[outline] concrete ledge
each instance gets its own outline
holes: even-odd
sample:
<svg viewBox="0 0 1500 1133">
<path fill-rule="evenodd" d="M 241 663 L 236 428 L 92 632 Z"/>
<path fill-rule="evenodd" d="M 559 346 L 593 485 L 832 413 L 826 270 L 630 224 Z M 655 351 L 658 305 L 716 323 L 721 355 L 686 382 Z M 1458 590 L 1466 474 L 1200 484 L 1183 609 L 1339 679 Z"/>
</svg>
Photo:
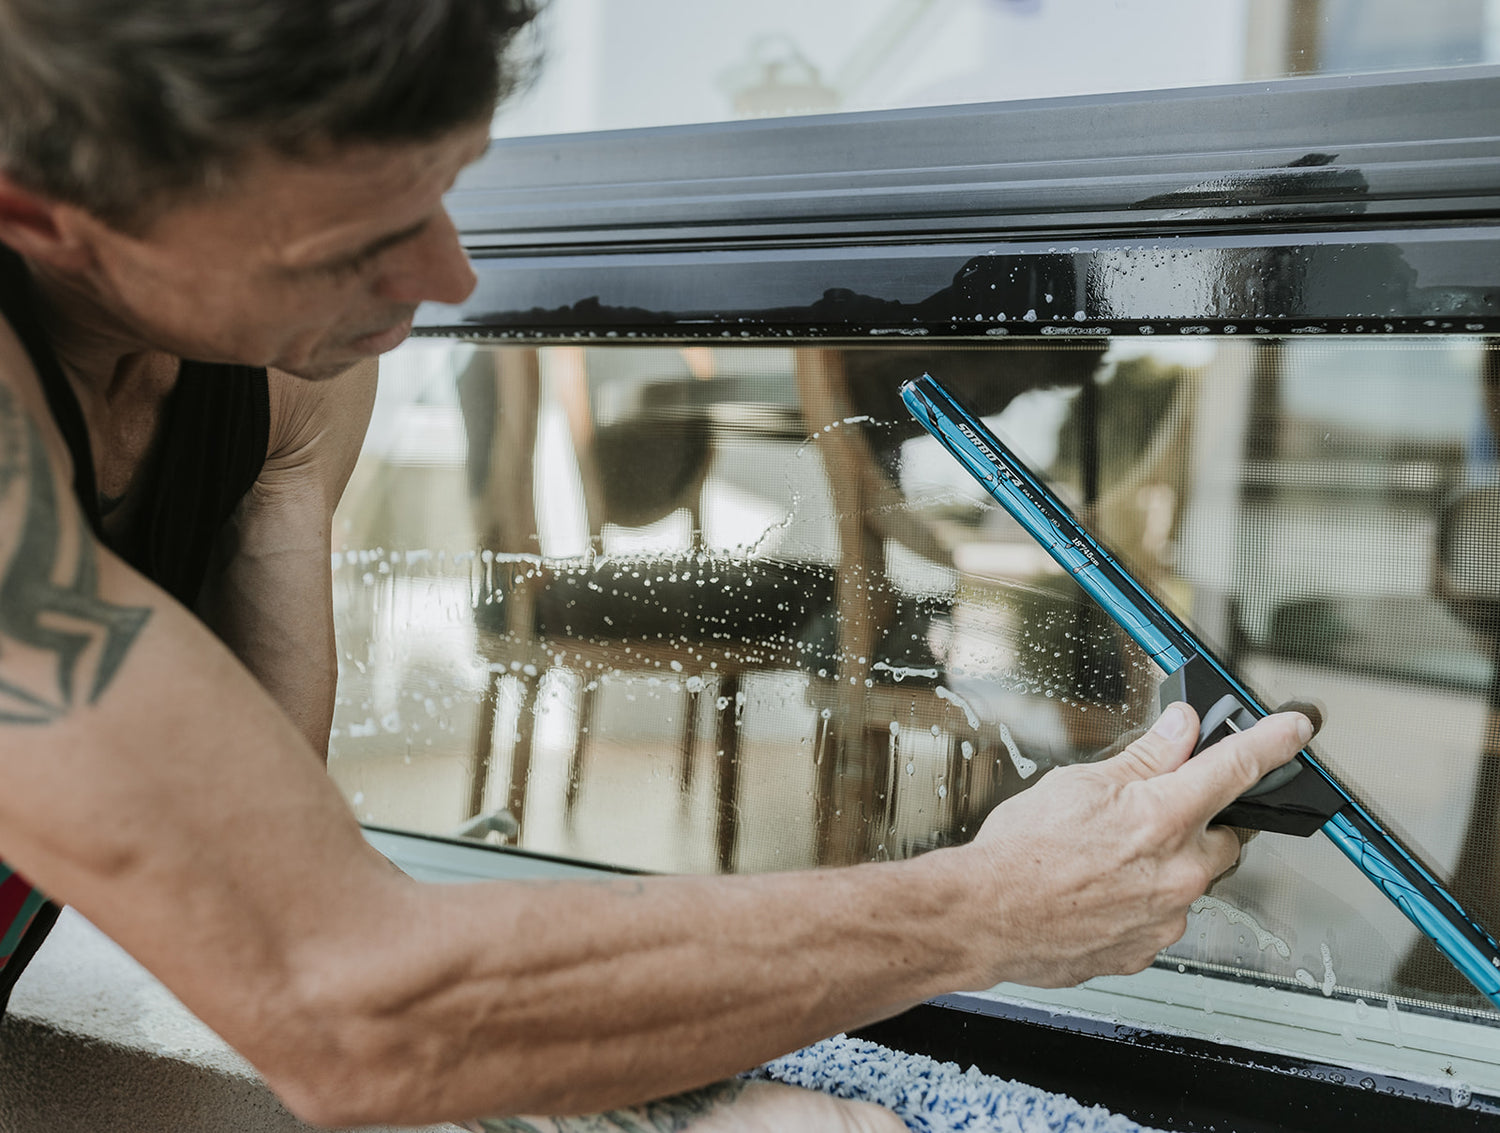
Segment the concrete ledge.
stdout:
<svg viewBox="0 0 1500 1133">
<path fill-rule="evenodd" d="M 154 1133 L 158 1131 L 260 1133 L 301 1133 L 312 1129 L 289 1114 L 249 1066 L 128 955 L 78 914 L 65 909 L 52 933 L 14 989 L 9 1012 L 0 1024 L 0 1130 L 4 1133 Z M 459 1133 L 456 1125 L 425 1126 L 426 1133 Z"/>
</svg>

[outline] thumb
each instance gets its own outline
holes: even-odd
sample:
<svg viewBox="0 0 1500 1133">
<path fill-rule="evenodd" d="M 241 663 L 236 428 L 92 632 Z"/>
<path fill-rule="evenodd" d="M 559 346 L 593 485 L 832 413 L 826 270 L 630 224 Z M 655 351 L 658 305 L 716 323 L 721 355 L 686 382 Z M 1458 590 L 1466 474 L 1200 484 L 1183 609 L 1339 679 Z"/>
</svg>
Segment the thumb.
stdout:
<svg viewBox="0 0 1500 1133">
<path fill-rule="evenodd" d="M 1134 741 L 1119 754 L 1098 765 L 1122 782 L 1147 779 L 1175 770 L 1188 760 L 1197 741 L 1199 725 L 1197 713 L 1186 703 L 1179 702 L 1168 706 L 1149 731 Z"/>
</svg>

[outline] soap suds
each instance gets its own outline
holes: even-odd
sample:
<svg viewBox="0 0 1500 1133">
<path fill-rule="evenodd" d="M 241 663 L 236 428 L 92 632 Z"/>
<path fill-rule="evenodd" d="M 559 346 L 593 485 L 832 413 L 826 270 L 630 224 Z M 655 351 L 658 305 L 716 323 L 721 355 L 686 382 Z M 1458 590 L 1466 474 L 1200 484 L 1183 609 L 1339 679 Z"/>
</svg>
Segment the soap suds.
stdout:
<svg viewBox="0 0 1500 1133">
<path fill-rule="evenodd" d="M 1221 912 L 1228 923 L 1244 925 L 1254 933 L 1259 950 L 1263 952 L 1271 946 L 1284 959 L 1290 959 L 1290 948 L 1285 941 L 1259 924 L 1253 917 L 1234 906 L 1218 898 L 1210 896 L 1203 896 L 1194 901 L 1189 908 L 1193 912 Z M 1318 986 L 1314 983 L 1308 986 Z"/>
<path fill-rule="evenodd" d="M 876 661 L 872 666 L 872 670 L 889 672 L 894 680 L 899 682 L 910 676 L 930 678 L 936 678 L 940 671 L 936 668 L 922 668 L 899 666 L 893 666 L 883 661 Z M 937 695 L 942 696 L 942 692 L 940 688 Z"/>
</svg>

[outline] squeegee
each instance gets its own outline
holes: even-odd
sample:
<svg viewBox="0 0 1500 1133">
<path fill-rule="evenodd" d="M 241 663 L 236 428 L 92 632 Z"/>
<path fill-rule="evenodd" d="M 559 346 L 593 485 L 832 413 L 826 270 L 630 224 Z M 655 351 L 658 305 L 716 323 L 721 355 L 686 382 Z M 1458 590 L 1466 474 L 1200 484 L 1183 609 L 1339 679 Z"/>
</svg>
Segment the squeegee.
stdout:
<svg viewBox="0 0 1500 1133">
<path fill-rule="evenodd" d="M 910 412 L 1144 651 L 1167 675 L 1160 692 L 1162 705 L 1184 700 L 1198 712 L 1202 727 L 1193 754 L 1269 714 L 1267 708 L 1223 662 L 1109 553 L 1028 467 L 977 418 L 927 374 L 902 384 L 901 395 Z M 1419 861 L 1315 758 L 1310 749 L 1304 749 L 1288 763 L 1266 775 L 1214 819 L 1222 823 L 1305 837 L 1321 830 L 1490 1001 L 1500 1008 L 1500 946 Z"/>
</svg>

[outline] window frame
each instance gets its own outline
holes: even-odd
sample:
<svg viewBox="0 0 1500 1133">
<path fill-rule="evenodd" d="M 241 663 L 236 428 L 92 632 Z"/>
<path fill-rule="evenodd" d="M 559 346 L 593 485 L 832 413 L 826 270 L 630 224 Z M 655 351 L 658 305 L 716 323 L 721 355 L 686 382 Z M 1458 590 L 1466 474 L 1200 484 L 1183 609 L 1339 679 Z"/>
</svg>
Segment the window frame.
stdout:
<svg viewBox="0 0 1500 1133">
<path fill-rule="evenodd" d="M 1500 143 L 1489 120 L 1500 101 L 1500 66 L 1481 66 L 1394 75 L 1300 79 L 1209 88 L 496 141 L 447 198 L 480 279 L 464 304 L 422 308 L 418 334 L 538 341 L 617 337 L 650 341 L 768 337 L 879 339 L 883 334 L 946 337 L 1235 332 L 1485 333 L 1500 325 Z M 1392 286 L 1390 265 L 1418 264 L 1422 280 Z"/>
</svg>

